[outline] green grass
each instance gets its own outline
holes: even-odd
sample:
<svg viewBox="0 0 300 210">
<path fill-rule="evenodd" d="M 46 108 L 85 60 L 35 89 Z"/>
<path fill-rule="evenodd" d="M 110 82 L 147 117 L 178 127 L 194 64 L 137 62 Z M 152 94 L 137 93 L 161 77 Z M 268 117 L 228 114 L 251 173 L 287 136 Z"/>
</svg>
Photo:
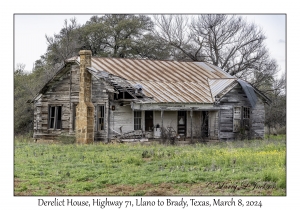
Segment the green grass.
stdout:
<svg viewBox="0 0 300 210">
<path fill-rule="evenodd" d="M 66 144 L 44 144 L 32 143 L 18 139 L 15 142 L 15 164 L 14 168 L 15 186 L 15 195 L 286 195 L 286 150 L 285 137 L 269 140 L 242 141 L 212 144 L 198 144 L 182 146 L 169 146 L 157 144 L 150 145 L 134 144 L 100 144 L 88 145 Z"/>
</svg>

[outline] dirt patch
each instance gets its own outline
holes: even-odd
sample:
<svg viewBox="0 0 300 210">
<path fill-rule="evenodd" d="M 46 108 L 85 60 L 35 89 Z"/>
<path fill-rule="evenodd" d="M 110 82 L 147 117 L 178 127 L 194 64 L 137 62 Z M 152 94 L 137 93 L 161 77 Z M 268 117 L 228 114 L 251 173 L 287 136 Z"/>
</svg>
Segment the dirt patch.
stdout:
<svg viewBox="0 0 300 210">
<path fill-rule="evenodd" d="M 14 179 L 14 196 L 26 196 L 39 195 L 39 193 L 49 196 L 106 196 L 208 196 L 212 195 L 216 196 L 220 195 L 221 196 L 250 195 L 268 195 L 285 194 L 284 189 L 275 191 L 271 189 L 266 190 L 262 189 L 238 189 L 234 190 L 232 189 L 220 188 L 217 186 L 208 186 L 206 182 L 190 184 L 186 183 L 172 184 L 173 183 L 150 184 L 150 183 L 130 185 L 119 184 L 115 185 L 105 185 L 100 188 L 95 188 L 90 191 L 78 192 L 74 193 L 65 188 L 61 189 L 52 188 L 51 185 L 46 185 L 41 188 L 31 188 L 30 186 L 26 186 L 25 183 L 18 179 Z"/>
<path fill-rule="evenodd" d="M 140 196 L 167 196 L 174 195 L 178 194 L 178 190 L 173 187 L 172 184 L 166 183 L 164 183 L 157 185 L 146 183 L 147 184 L 127 185 L 107 185 L 103 190 L 105 191 L 106 195 L 129 196 L 135 195 Z"/>
<path fill-rule="evenodd" d="M 131 192 L 134 191 L 134 186 L 128 185 L 108 185 L 105 187 L 105 191 L 107 191 L 108 195 L 130 195 Z"/>
</svg>

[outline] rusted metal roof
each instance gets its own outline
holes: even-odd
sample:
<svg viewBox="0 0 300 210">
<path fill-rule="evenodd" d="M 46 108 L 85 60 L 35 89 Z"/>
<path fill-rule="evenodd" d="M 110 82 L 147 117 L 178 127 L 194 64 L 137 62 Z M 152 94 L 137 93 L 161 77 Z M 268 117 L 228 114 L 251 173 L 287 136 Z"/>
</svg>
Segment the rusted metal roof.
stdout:
<svg viewBox="0 0 300 210">
<path fill-rule="evenodd" d="M 233 88 L 234 86 L 238 84 L 236 80 L 238 79 L 234 78 L 222 79 L 224 78 L 220 79 L 208 79 L 209 87 L 210 85 L 211 93 L 213 98 L 217 97 L 220 98 Z"/>
<path fill-rule="evenodd" d="M 223 71 L 219 68 L 207 63 L 201 62 L 189 62 L 167 61 L 139 59 L 104 58 L 102 57 L 92 57 L 92 68 L 98 71 L 104 71 L 122 78 L 128 81 L 131 85 L 140 84 L 143 86 L 143 91 L 146 96 L 151 97 L 158 103 L 213 103 L 215 94 L 219 89 L 227 84 L 233 77 Z M 212 79 L 225 79 L 223 83 L 214 82 Z"/>
</svg>

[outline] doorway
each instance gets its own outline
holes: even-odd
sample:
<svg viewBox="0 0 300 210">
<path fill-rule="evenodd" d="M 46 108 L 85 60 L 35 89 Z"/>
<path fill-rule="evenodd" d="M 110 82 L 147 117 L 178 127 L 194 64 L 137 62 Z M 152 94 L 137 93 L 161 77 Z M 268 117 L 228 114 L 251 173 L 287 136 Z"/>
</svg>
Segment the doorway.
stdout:
<svg viewBox="0 0 300 210">
<path fill-rule="evenodd" d="M 209 112 L 207 111 L 202 111 L 202 118 L 201 127 L 201 131 L 202 137 L 208 137 L 209 133 Z"/>
<path fill-rule="evenodd" d="M 177 127 L 178 125 L 178 134 L 181 136 L 186 136 L 186 111 L 178 111 L 178 121 L 177 119 L 178 124 Z"/>
<path fill-rule="evenodd" d="M 153 111 L 145 111 L 145 131 L 153 131 L 153 126 L 154 128 L 153 123 Z"/>
</svg>

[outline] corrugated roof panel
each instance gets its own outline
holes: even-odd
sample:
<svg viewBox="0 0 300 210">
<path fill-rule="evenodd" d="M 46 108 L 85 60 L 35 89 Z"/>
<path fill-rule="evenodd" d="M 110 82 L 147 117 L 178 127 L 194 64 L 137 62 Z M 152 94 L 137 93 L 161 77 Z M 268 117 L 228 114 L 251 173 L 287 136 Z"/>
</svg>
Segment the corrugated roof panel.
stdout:
<svg viewBox="0 0 300 210">
<path fill-rule="evenodd" d="M 133 85 L 138 83 L 142 85 L 144 94 L 149 97 L 154 97 L 155 102 L 163 102 L 161 103 L 168 102 L 187 102 L 192 103 L 196 102 L 203 103 L 211 103 L 213 102 L 209 93 L 208 95 L 207 92 L 202 91 L 202 88 L 197 83 L 187 82 L 168 82 L 146 81 L 128 81 L 129 83 Z"/>
<path fill-rule="evenodd" d="M 187 70 L 186 73 L 188 75 L 192 76 L 194 79 L 194 81 L 199 82 L 206 83 L 207 81 L 207 77 L 210 77 L 209 73 L 204 69 L 203 69 L 194 63 L 188 62 L 187 63 L 183 63 L 183 65 L 185 65 Z"/>
<path fill-rule="evenodd" d="M 224 71 L 220 68 L 217 66 L 207 63 L 205 63 L 206 65 L 210 67 L 210 68 L 215 70 L 217 72 L 215 73 L 219 75 L 223 78 L 236 78 L 234 77 L 228 73 Z"/>
<path fill-rule="evenodd" d="M 236 83 L 236 79 L 234 78 L 230 78 L 228 79 L 208 79 L 208 80 L 210 87 L 213 99 L 214 98 L 221 92 L 224 91 L 226 91 L 225 89 L 232 87 L 233 87 L 234 83 Z"/>
<path fill-rule="evenodd" d="M 161 66 L 160 67 L 159 62 L 147 60 L 143 60 L 142 63 L 143 64 L 145 64 L 145 69 L 143 69 L 145 74 L 146 75 L 147 75 L 149 79 L 146 80 L 159 81 L 168 81 L 170 82 L 175 81 L 177 80 L 176 75 L 173 74 L 170 78 L 169 76 L 170 76 L 167 70 Z M 138 62 L 137 60 L 136 62 Z"/>
<path fill-rule="evenodd" d="M 134 84 L 138 83 L 144 86 L 145 95 L 149 97 L 153 97 L 156 102 L 167 102 L 212 103 L 214 100 L 211 93 L 211 89 L 213 86 L 214 91 L 219 91 L 220 88 L 226 85 L 224 84 L 211 82 L 211 84 L 207 83 L 209 78 L 228 78 L 228 76 L 225 72 L 221 72 L 217 69 L 211 67 L 204 63 L 194 62 L 160 61 L 131 59 L 109 58 L 100 58 L 92 57 L 92 67 L 99 71 L 105 71 L 109 73 L 120 77 L 126 79 L 129 83 Z"/>
<path fill-rule="evenodd" d="M 215 73 L 217 72 L 213 71 L 215 70 L 211 68 L 203 62 L 195 62 L 192 64 L 198 66 L 198 68 L 200 68 L 203 75 L 203 77 L 208 78 L 222 78 L 223 75 L 219 75 Z"/>
<path fill-rule="evenodd" d="M 250 102 L 252 107 L 254 108 L 255 106 L 257 101 L 257 97 L 254 91 L 254 89 L 251 85 L 246 82 L 242 80 L 238 79 L 239 84 L 241 85 L 248 98 Z"/>
<path fill-rule="evenodd" d="M 191 71 L 185 66 L 183 62 L 169 62 L 170 66 L 173 67 L 173 72 L 176 72 L 177 80 L 175 81 L 184 81 L 191 82 L 196 81 L 198 80 L 191 75 L 192 73 L 196 74 L 195 73 Z M 195 69 L 194 70 L 195 72 Z"/>
</svg>

